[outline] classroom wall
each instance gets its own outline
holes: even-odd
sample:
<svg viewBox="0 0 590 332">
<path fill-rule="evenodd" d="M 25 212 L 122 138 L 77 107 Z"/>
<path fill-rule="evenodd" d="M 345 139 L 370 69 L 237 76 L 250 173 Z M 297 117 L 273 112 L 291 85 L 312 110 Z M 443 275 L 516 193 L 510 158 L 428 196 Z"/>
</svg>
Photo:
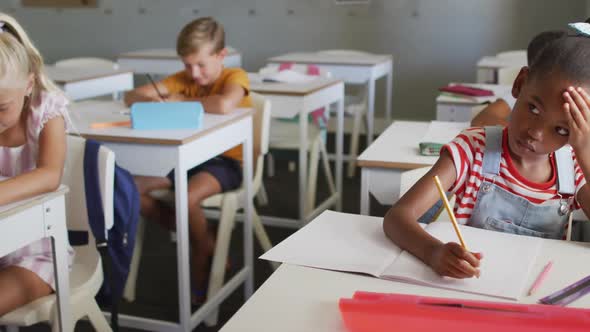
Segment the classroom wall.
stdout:
<svg viewBox="0 0 590 332">
<path fill-rule="evenodd" d="M 583 20 L 590 11 L 590 1 L 580 0 L 557 1 L 548 0 L 372 0 L 369 6 L 336 6 L 332 0 L 100 0 L 98 9 L 42 9 L 22 8 L 19 0 L 0 0 L 0 8 L 16 16 L 30 33 L 49 63 L 68 56 L 100 56 L 114 59 L 118 53 L 142 48 L 173 47 L 176 34 L 185 23 L 194 18 L 205 15 L 215 16 L 226 26 L 228 43 L 242 51 L 244 67 L 251 72 L 263 66 L 267 57 L 291 51 L 311 51 L 320 49 L 351 48 L 394 55 L 394 118 L 428 119 L 434 117 L 436 89 L 450 81 L 475 81 L 475 64 L 481 56 L 504 50 L 525 48 L 528 40 L 538 31 L 565 27 L 567 22 Z M 378 114 L 383 112 L 383 102 L 378 94 Z M 384 89 L 384 81 L 377 87 Z"/>
</svg>

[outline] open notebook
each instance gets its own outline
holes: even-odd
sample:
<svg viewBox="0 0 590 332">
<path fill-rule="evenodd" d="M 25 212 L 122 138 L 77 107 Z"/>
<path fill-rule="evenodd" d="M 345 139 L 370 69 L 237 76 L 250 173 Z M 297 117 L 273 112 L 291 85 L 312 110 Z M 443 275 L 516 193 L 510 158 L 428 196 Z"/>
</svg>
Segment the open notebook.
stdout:
<svg viewBox="0 0 590 332">
<path fill-rule="evenodd" d="M 462 233 L 470 250 L 482 252 L 484 256 L 481 267 L 481 277 L 461 280 L 439 276 L 429 267 L 413 256 L 394 245 L 383 233 L 381 218 L 326 211 L 313 221 L 260 257 L 262 259 L 331 270 L 365 273 L 379 278 L 412 283 L 428 286 L 492 296 L 506 299 L 517 300 L 525 293 L 526 283 L 541 246 L 541 239 L 484 230 L 461 225 Z M 444 242 L 459 242 L 450 222 L 439 221 L 425 226 L 426 231 Z"/>
</svg>

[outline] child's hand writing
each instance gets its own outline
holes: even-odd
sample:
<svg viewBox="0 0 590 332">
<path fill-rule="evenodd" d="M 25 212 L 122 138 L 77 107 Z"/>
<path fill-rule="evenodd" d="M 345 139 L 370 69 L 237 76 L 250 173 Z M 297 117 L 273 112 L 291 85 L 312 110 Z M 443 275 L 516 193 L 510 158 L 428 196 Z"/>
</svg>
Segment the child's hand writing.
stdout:
<svg viewBox="0 0 590 332">
<path fill-rule="evenodd" d="M 428 263 L 435 272 L 442 276 L 447 276 L 460 279 L 464 278 L 479 277 L 480 273 L 479 267 L 480 261 L 484 256 L 480 253 L 472 253 L 467 251 L 457 243 L 450 242 L 445 244 L 440 245 L 434 249 Z"/>
<path fill-rule="evenodd" d="M 184 101 L 187 99 L 184 95 L 180 94 L 171 94 L 166 96 L 164 101 L 171 102 L 177 102 Z"/>
<path fill-rule="evenodd" d="M 590 122 L 590 96 L 582 87 L 569 87 L 567 91 L 563 94 L 566 102 L 564 108 L 567 115 L 569 130 L 569 138 L 568 142 L 572 147 L 576 153 L 576 155 L 587 155 L 590 151 Z"/>
</svg>

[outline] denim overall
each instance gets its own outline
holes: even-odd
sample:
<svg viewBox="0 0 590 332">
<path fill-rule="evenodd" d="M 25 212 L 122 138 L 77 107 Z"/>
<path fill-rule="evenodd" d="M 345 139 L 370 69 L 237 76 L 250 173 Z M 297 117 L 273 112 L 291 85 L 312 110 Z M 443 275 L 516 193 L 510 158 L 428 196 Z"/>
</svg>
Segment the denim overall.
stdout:
<svg viewBox="0 0 590 332">
<path fill-rule="evenodd" d="M 562 239 L 565 231 L 565 226 L 569 219 L 570 207 L 575 192 L 574 171 L 571 149 L 567 145 L 555 152 L 555 160 L 557 176 L 557 188 L 560 196 L 565 194 L 568 198 L 549 200 L 540 204 L 534 204 L 523 198 L 507 191 L 494 183 L 495 177 L 499 175 L 502 149 L 502 127 L 485 127 L 486 143 L 482 166 L 483 181 L 477 194 L 476 202 L 468 225 L 475 227 L 515 234 L 555 239 Z"/>
</svg>

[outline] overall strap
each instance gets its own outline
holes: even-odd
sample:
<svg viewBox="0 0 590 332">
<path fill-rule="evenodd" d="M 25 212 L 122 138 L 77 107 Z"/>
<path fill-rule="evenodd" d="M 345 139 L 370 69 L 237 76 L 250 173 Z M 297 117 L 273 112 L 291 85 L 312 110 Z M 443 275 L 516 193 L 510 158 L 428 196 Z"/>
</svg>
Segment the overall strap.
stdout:
<svg viewBox="0 0 590 332">
<path fill-rule="evenodd" d="M 554 152 L 556 164 L 557 178 L 557 189 L 560 194 L 564 194 L 573 195 L 575 192 L 575 172 L 574 165 L 571 148 L 569 145 L 566 145 Z"/>
<path fill-rule="evenodd" d="M 482 172 L 484 177 L 494 177 L 500 174 L 500 170 L 501 159 L 502 149 L 502 138 L 503 128 L 498 126 L 485 126 L 485 147 L 482 165 Z"/>
</svg>

